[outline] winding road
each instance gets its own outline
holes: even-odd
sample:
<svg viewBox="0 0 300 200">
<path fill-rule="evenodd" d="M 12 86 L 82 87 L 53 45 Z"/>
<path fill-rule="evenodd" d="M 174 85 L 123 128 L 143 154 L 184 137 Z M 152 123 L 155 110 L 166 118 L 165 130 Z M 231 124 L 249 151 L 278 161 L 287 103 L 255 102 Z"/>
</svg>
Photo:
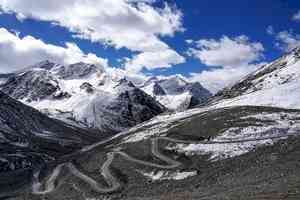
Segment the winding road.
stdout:
<svg viewBox="0 0 300 200">
<path fill-rule="evenodd" d="M 100 172 L 102 176 L 103 176 L 109 187 L 103 187 L 102 185 L 92 178 L 80 171 L 73 163 L 69 162 L 57 165 L 52 172 L 46 179 L 44 183 L 44 190 L 43 187 L 43 183 L 39 179 L 41 170 L 36 171 L 33 175 L 32 193 L 38 195 L 44 195 L 52 192 L 55 190 L 58 177 L 64 167 L 68 169 L 71 174 L 88 184 L 95 191 L 99 193 L 111 193 L 119 190 L 122 186 L 118 179 L 111 173 L 110 168 L 116 154 L 121 156 L 128 161 L 151 167 L 163 169 L 173 169 L 179 167 L 181 163 L 160 153 L 158 144 L 160 140 L 162 140 L 174 143 L 195 144 L 215 144 L 238 143 L 249 142 L 254 141 L 285 138 L 290 135 L 286 135 L 284 136 L 280 136 L 260 138 L 253 139 L 235 140 L 213 141 L 191 141 L 175 139 L 167 137 L 159 137 L 151 139 L 151 152 L 153 155 L 166 163 L 165 165 L 155 163 L 147 161 L 140 160 L 131 156 L 124 152 L 120 151 L 114 151 L 106 153 L 107 159 L 101 168 Z M 91 150 L 94 146 L 95 147 L 105 143 L 105 140 L 96 145 L 92 145 L 85 148 L 81 151 Z"/>
</svg>

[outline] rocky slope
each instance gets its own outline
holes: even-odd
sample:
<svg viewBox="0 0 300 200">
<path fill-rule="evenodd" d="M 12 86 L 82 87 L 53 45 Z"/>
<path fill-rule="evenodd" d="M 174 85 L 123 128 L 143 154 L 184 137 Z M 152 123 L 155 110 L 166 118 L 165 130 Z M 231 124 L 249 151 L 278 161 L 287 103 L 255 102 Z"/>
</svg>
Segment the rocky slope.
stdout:
<svg viewBox="0 0 300 200">
<path fill-rule="evenodd" d="M 22 148 L 24 147 L 32 149 L 36 148 L 46 152 L 51 152 L 51 148 L 53 148 L 54 152 L 58 149 L 55 144 L 62 146 L 69 147 L 71 151 L 73 146 L 77 148 L 91 143 L 97 141 L 103 137 L 95 135 L 85 129 L 81 129 L 62 122 L 55 119 L 50 118 L 36 110 L 17 101 L 0 91 L 0 124 L 1 122 L 0 131 L 1 135 L 0 140 L 2 144 L 7 144 Z M 39 140 L 53 142 L 53 146 L 45 147 L 46 149 L 38 147 L 42 144 L 37 143 Z"/>
<path fill-rule="evenodd" d="M 105 132 L 114 133 L 119 132 L 151 118 L 165 111 L 165 107 L 163 106 L 154 99 L 135 86 L 129 81 L 121 77 L 112 77 L 100 66 L 82 63 L 64 66 L 45 61 L 29 67 L 10 75 L 0 87 L 3 92 L 45 113 L 50 116 L 64 121 L 77 126 L 96 129 Z"/>
<path fill-rule="evenodd" d="M 197 82 L 192 83 L 188 82 L 179 76 L 171 76 L 173 77 L 164 78 L 150 77 L 140 88 L 171 110 L 181 111 L 187 109 L 191 108 L 197 105 L 205 103 L 210 96 L 212 95 L 207 89 L 203 88 L 201 84 Z"/>
<path fill-rule="evenodd" d="M 23 104 L 11 98 L 0 91 L 0 173 L 2 178 L 5 173 L 7 175 L 11 172 L 25 172 L 33 168 L 38 167 L 63 155 L 68 154 L 82 147 L 100 140 L 104 138 L 96 137 L 94 133 L 68 125 L 60 121 L 48 118 L 47 116 L 34 109 Z M 2 179 L 0 181 L 1 188 L 9 185 L 2 185 L 6 181 Z M 6 184 L 10 183 L 9 180 Z"/>
</svg>

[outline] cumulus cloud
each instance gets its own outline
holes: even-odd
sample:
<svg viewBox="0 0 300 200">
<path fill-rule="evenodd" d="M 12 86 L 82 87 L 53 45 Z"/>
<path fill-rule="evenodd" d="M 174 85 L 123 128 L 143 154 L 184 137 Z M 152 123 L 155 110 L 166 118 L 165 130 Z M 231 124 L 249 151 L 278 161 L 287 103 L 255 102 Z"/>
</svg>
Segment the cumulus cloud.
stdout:
<svg viewBox="0 0 300 200">
<path fill-rule="evenodd" d="M 275 33 L 273 26 L 269 25 L 271 26 L 268 26 L 266 30 L 267 34 L 272 35 L 276 34 Z"/>
<path fill-rule="evenodd" d="M 107 60 L 90 53 L 86 54 L 74 43 L 66 43 L 64 47 L 48 44 L 42 41 L 31 36 L 26 36 L 22 38 L 18 34 L 10 32 L 4 28 L 0 28 L 0 72 L 3 73 L 26 67 L 29 65 L 48 59 L 62 64 L 69 64 L 78 62 L 95 63 L 99 64 L 105 67 L 109 66 Z"/>
<path fill-rule="evenodd" d="M 5 13 L 15 13 L 21 19 L 31 18 L 39 20 L 48 21 L 60 26 L 67 28 L 74 33 L 74 37 L 78 37 L 83 39 L 87 39 L 93 42 L 99 42 L 103 44 L 113 46 L 118 49 L 124 47 L 140 55 L 134 56 L 130 62 L 140 64 L 139 68 L 146 65 L 151 68 L 155 68 L 155 62 L 140 63 L 142 59 L 135 60 L 149 52 L 158 54 L 167 51 L 174 51 L 167 44 L 159 39 L 163 36 L 172 36 L 177 32 L 183 31 L 182 22 L 182 13 L 176 7 L 165 4 L 162 8 L 154 7 L 155 0 L 144 0 L 140 1 L 136 0 L 61 0 L 58 4 L 57 0 L 38 1 L 34 0 L 0 0 L 0 5 Z M 175 63 L 172 56 L 167 62 L 163 56 L 163 61 L 168 63 L 161 66 L 168 66 Z M 181 56 L 177 54 L 177 60 L 182 60 Z"/>
<path fill-rule="evenodd" d="M 241 36 L 233 38 L 228 37 L 224 35 L 220 40 L 210 39 L 202 39 L 196 42 L 196 48 L 189 48 L 189 55 L 193 56 L 198 59 L 204 64 L 208 66 L 238 66 L 248 64 L 254 61 L 259 60 L 262 56 L 262 52 L 264 49 L 262 44 L 258 42 L 250 42 L 248 37 L 242 34 Z"/>
<path fill-rule="evenodd" d="M 250 72 L 255 70 L 258 66 L 255 63 L 259 61 L 263 58 L 263 54 L 264 48 L 262 44 L 258 42 L 251 42 L 249 38 L 245 34 L 237 37 L 231 38 L 227 36 L 224 36 L 218 40 L 214 39 L 203 39 L 194 42 L 195 46 L 190 48 L 188 51 L 188 55 L 192 56 L 207 66 L 212 68 L 199 73 L 192 73 L 190 78 L 194 81 L 198 81 L 200 82 L 211 91 L 215 92 L 235 82 Z"/>
<path fill-rule="evenodd" d="M 192 39 L 188 39 L 184 41 L 188 44 L 192 44 L 194 41 Z"/>
<path fill-rule="evenodd" d="M 272 26 L 268 26 L 266 30 L 266 31 L 269 35 L 274 37 L 275 41 L 275 46 L 283 51 L 288 52 L 295 48 L 300 46 L 300 35 L 295 33 L 294 33 L 293 29 L 276 32 Z M 300 10 L 299 12 L 299 18 L 300 16 Z"/>
<path fill-rule="evenodd" d="M 292 19 L 295 21 L 300 21 L 300 9 L 298 12 L 293 15 Z"/>
<path fill-rule="evenodd" d="M 169 68 L 173 66 L 171 65 L 178 64 L 185 62 L 185 58 L 184 58 L 177 53 L 177 52 L 170 49 L 165 49 L 164 51 L 144 52 L 140 54 L 135 56 L 133 59 L 129 59 L 125 65 L 125 69 L 128 71 L 136 73 L 140 71 L 144 68 L 148 69 L 149 70 L 157 68 Z"/>
<path fill-rule="evenodd" d="M 206 70 L 200 73 L 191 73 L 191 77 L 189 79 L 192 81 L 196 81 L 200 82 L 203 86 L 213 93 L 215 93 L 222 89 L 226 87 L 228 87 L 235 83 L 243 77 L 259 68 L 262 64 L 261 62 L 261 64 L 253 65 L 249 65 L 237 67 L 225 67 Z"/>
<path fill-rule="evenodd" d="M 300 35 L 293 33 L 293 31 L 291 30 L 289 31 L 282 31 L 278 33 L 277 33 L 276 37 L 277 43 L 276 41 L 276 46 L 280 48 L 281 49 L 286 52 L 290 51 L 295 48 L 298 47 L 300 47 Z"/>
</svg>

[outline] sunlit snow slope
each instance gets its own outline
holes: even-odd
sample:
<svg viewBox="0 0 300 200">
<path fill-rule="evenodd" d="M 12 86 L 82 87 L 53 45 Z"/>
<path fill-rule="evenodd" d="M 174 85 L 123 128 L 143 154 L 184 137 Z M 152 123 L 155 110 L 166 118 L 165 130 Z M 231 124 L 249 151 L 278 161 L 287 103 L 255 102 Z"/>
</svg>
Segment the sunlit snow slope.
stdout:
<svg viewBox="0 0 300 200">
<path fill-rule="evenodd" d="M 235 85 L 220 92 L 214 97 L 212 102 L 217 104 L 218 107 L 241 105 L 254 105 L 279 107 L 288 108 L 300 108 L 300 60 L 300 48 L 297 48 L 273 62 L 264 66 L 255 72 L 249 75 Z"/>
</svg>

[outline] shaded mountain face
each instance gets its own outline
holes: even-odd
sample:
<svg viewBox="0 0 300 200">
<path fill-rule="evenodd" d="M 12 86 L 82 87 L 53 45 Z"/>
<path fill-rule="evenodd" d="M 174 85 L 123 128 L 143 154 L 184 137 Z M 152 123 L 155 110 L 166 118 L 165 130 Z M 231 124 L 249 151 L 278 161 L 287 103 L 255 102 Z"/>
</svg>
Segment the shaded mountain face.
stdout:
<svg viewBox="0 0 300 200">
<path fill-rule="evenodd" d="M 231 87 L 223 90 L 216 94 L 211 100 L 212 103 L 216 103 L 220 106 L 249 105 L 256 105 L 271 106 L 289 108 L 300 108 L 300 101 L 298 100 L 300 97 L 300 48 L 297 48 L 271 63 L 263 66 L 255 72 L 250 74 L 240 81 Z"/>
<path fill-rule="evenodd" d="M 140 88 L 153 97 L 161 103 L 171 110 L 183 110 L 194 107 L 194 106 L 205 103 L 212 94 L 206 89 L 198 82 L 192 83 L 186 81 L 178 76 L 167 78 L 162 78 L 152 77 L 147 80 Z"/>
<path fill-rule="evenodd" d="M 95 129 L 113 134 L 124 130 L 137 124 L 147 120 L 165 111 L 165 107 L 160 104 L 153 98 L 135 86 L 129 81 L 120 77 L 112 77 L 100 66 L 90 64 L 80 63 L 64 66 L 49 62 L 45 61 L 29 67 L 10 75 L 0 86 L 1 90 L 12 97 L 24 103 L 37 109 L 54 118 L 59 119 L 76 126 Z"/>
<path fill-rule="evenodd" d="M 8 78 L 12 75 L 14 74 L 0 74 L 0 85 L 6 82 Z"/>
<path fill-rule="evenodd" d="M 79 148 L 102 139 L 89 131 L 73 127 L 55 119 L 51 119 L 38 111 L 15 100 L 0 91 L 0 173 L 31 168 L 66 154 L 70 153 Z"/>
<path fill-rule="evenodd" d="M 17 99 L 23 99 L 28 102 L 36 101 L 44 99 L 50 97 L 54 97 L 56 92 L 58 92 L 61 90 L 60 88 L 58 79 L 48 71 L 43 69 L 32 69 L 32 70 L 16 75 L 11 75 L 7 80 L 1 87 L 1 90 L 7 94 Z"/>
<path fill-rule="evenodd" d="M 103 69 L 98 66 L 92 64 L 88 64 L 80 62 L 81 63 L 77 63 L 66 66 L 60 66 L 53 70 L 56 75 L 60 78 L 65 79 L 70 79 L 83 78 L 91 75 L 95 73 L 104 73 L 104 69 Z"/>
</svg>

